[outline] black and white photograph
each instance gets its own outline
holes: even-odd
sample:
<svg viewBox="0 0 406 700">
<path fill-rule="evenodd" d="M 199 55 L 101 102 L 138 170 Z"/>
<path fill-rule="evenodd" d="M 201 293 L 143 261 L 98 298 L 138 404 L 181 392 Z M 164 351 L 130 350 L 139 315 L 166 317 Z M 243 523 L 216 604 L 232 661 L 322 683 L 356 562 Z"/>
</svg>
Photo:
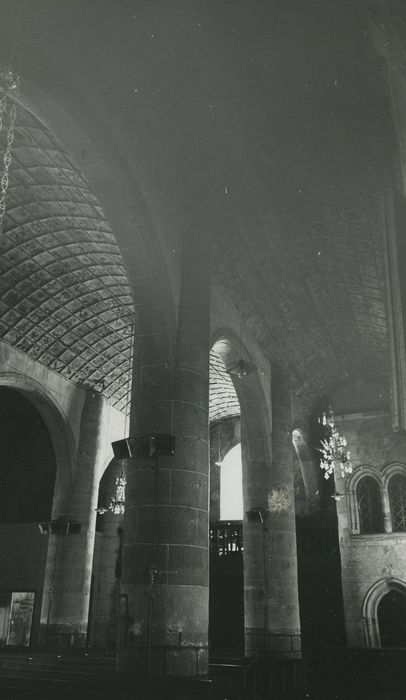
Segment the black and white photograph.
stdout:
<svg viewBox="0 0 406 700">
<path fill-rule="evenodd" d="M 406 0 L 0 0 L 0 700 L 406 700 Z"/>
</svg>

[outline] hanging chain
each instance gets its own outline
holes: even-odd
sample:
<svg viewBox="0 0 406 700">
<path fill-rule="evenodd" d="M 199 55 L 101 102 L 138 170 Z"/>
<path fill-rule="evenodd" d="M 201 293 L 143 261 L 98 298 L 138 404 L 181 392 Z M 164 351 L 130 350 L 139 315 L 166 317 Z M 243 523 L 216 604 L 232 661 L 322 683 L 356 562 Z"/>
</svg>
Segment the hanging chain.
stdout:
<svg viewBox="0 0 406 700">
<path fill-rule="evenodd" d="M 5 120 L 8 113 L 9 120 L 6 138 L 6 147 L 3 159 L 3 168 L 0 180 L 0 234 L 2 233 L 3 223 L 6 207 L 6 197 L 9 185 L 9 172 L 12 156 L 12 146 L 14 141 L 16 114 L 16 106 L 13 101 L 8 111 L 8 98 L 10 94 L 18 92 L 19 81 L 19 77 L 9 69 L 0 71 L 0 95 L 2 95 L 0 99 L 0 136 L 5 127 Z"/>
<path fill-rule="evenodd" d="M 6 109 L 7 103 L 7 97 L 5 94 L 0 100 L 0 135 L 3 127 L 3 116 Z"/>
<path fill-rule="evenodd" d="M 10 119 L 7 133 L 7 142 L 3 160 L 4 166 L 2 176 L 0 182 L 0 233 L 2 232 L 3 222 L 6 206 L 6 199 L 9 183 L 9 172 L 11 161 L 11 151 L 14 138 L 14 131 L 16 116 L 16 108 L 14 102 L 10 108 L 9 119 Z"/>
</svg>

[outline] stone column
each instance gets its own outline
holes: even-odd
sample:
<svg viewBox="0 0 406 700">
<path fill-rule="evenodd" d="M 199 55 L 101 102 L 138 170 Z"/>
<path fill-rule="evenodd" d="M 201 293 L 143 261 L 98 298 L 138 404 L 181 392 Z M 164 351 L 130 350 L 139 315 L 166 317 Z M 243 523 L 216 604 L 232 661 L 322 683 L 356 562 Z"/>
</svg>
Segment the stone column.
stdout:
<svg viewBox="0 0 406 700">
<path fill-rule="evenodd" d="M 265 526 L 266 571 L 267 647 L 268 651 L 279 656 L 296 658 L 301 656 L 301 646 L 298 589 L 296 537 L 295 526 L 294 488 L 292 455 L 291 412 L 291 395 L 289 386 L 280 368 L 273 364 L 271 377 L 272 395 L 272 461 L 267 520 Z"/>
<path fill-rule="evenodd" d="M 196 676 L 207 674 L 208 654 L 208 382 L 209 358 L 209 247 L 206 231 L 188 232 L 184 237 L 179 308 L 177 330 L 173 330 L 157 304 L 151 302 L 147 333 L 142 327 L 138 345 L 140 352 L 132 434 L 158 433 L 175 434 L 176 456 L 161 456 L 155 461 L 147 458 L 140 452 L 128 465 L 122 580 L 122 613 L 117 670 L 142 676 Z"/>
<path fill-rule="evenodd" d="M 87 392 L 82 412 L 79 441 L 75 469 L 70 490 L 56 499 L 52 517 L 53 522 L 59 522 L 60 530 L 57 534 L 50 533 L 44 587 L 43 603 L 41 613 L 41 644 L 47 646 L 78 647 L 86 645 L 94 546 L 96 514 L 99 476 L 102 464 L 104 398 L 99 393 Z M 80 523 L 80 533 L 72 534 L 63 531 L 68 521 Z"/>
<path fill-rule="evenodd" d="M 244 512 L 243 532 L 244 548 L 243 560 L 244 570 L 244 606 L 245 652 L 246 658 L 256 658 L 264 655 L 266 648 L 266 609 L 265 605 L 267 568 L 265 546 L 264 518 L 266 514 L 270 475 L 270 456 L 260 412 L 257 402 L 241 400 L 241 440 L 243 475 L 243 490 Z"/>
</svg>

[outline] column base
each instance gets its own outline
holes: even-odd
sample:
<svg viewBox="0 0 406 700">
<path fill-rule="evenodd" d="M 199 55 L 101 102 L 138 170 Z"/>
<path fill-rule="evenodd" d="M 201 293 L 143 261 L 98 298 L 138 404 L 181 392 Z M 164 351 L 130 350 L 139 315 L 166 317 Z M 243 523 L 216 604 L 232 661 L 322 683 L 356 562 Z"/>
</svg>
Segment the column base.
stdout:
<svg viewBox="0 0 406 700">
<path fill-rule="evenodd" d="M 267 633 L 262 629 L 257 629 L 253 628 L 245 631 L 245 654 L 246 658 L 257 658 L 265 656 L 271 656 L 277 658 L 298 659 L 302 659 L 301 642 L 301 638 L 300 634 L 278 633 Z"/>
<path fill-rule="evenodd" d="M 208 647 L 159 647 L 155 646 L 150 650 L 146 647 L 137 647 L 122 649 L 117 656 L 116 671 L 123 674 L 131 674 L 138 678 L 148 678 L 149 674 L 154 679 L 175 677 L 196 678 L 205 677 L 208 672 Z"/>
<path fill-rule="evenodd" d="M 275 656 L 268 654 L 259 659 L 248 661 L 245 670 L 245 689 L 255 697 L 259 694 L 258 697 L 271 697 L 276 699 L 280 697 L 288 698 L 302 697 L 302 693 L 305 686 L 305 672 L 303 659 L 299 658 L 290 658 Z"/>
<path fill-rule="evenodd" d="M 210 700 L 211 696 L 212 682 L 208 677 L 196 678 L 174 677 L 168 678 L 140 679 L 129 675 L 122 676 L 117 686 L 116 690 L 131 691 L 134 697 L 141 698 L 145 700 Z"/>
<path fill-rule="evenodd" d="M 87 637 L 87 633 L 78 631 L 69 627 L 68 625 L 53 625 L 49 626 L 44 626 L 40 628 L 39 643 L 39 647 L 50 649 L 77 649 L 86 647 Z"/>
</svg>

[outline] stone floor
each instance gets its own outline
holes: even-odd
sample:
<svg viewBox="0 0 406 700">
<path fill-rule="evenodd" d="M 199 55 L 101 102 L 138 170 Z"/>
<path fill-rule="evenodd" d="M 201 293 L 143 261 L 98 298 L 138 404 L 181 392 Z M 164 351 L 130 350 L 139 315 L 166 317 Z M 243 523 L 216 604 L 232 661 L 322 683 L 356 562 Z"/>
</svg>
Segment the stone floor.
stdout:
<svg viewBox="0 0 406 700">
<path fill-rule="evenodd" d="M 139 700 L 404 700 L 406 696 L 406 650 L 394 650 L 383 655 L 380 651 L 351 653 L 341 649 L 322 649 L 315 657 L 306 659 L 306 673 L 301 682 L 294 687 L 284 682 L 280 673 L 263 665 L 253 673 L 253 668 L 234 663 L 226 664 L 213 664 L 210 669 L 210 679 L 202 679 L 197 682 L 191 679 L 156 681 L 152 683 L 116 674 L 114 670 L 114 657 L 109 654 L 90 652 L 77 653 L 23 652 L 0 652 L 0 700 Z"/>
</svg>

